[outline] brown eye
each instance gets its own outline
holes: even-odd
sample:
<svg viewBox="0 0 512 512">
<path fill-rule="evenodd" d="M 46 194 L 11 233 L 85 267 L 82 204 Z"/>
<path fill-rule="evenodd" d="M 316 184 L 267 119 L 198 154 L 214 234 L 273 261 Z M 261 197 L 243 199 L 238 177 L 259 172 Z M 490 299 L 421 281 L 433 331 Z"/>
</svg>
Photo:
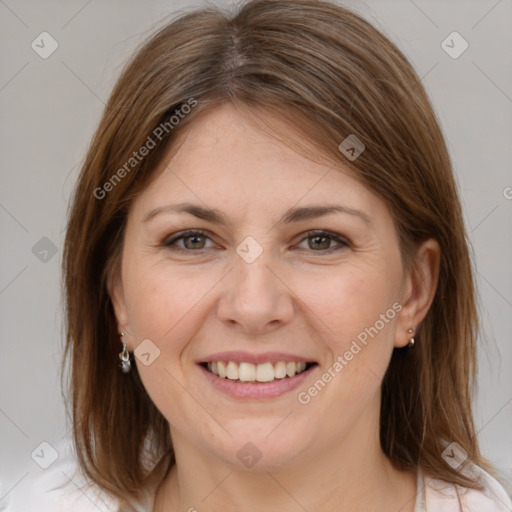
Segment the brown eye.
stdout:
<svg viewBox="0 0 512 512">
<path fill-rule="evenodd" d="M 184 237 L 183 238 L 185 247 L 188 249 L 200 249 L 204 248 L 205 239 L 206 238 L 199 235 L 192 235 Z"/>
<path fill-rule="evenodd" d="M 316 250 L 320 249 L 321 250 L 329 249 L 330 247 L 331 242 L 331 238 L 324 236 L 314 235 L 316 236 L 310 237 L 308 238 L 309 242 L 308 244 L 310 249 Z"/>
<path fill-rule="evenodd" d="M 173 249 L 187 251 L 197 251 L 209 248 L 205 246 L 206 242 L 209 238 L 204 232 L 200 231 L 187 231 L 189 232 L 184 232 L 164 241 L 163 245 L 168 248 Z M 179 245 L 178 242 L 183 242 Z"/>
<path fill-rule="evenodd" d="M 345 248 L 351 245 L 342 237 L 336 234 L 325 231 L 314 231 L 308 233 L 306 238 L 301 241 L 303 242 L 307 240 L 307 249 L 318 252 L 328 253 Z M 338 245 L 333 247 L 333 243 Z"/>
</svg>

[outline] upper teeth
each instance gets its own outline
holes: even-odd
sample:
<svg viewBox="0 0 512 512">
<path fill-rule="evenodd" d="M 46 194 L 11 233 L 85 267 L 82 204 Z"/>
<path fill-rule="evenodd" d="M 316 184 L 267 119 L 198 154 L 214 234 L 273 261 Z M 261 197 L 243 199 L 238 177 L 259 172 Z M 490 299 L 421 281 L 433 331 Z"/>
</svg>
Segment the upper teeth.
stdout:
<svg viewBox="0 0 512 512">
<path fill-rule="evenodd" d="M 238 363 L 231 361 L 225 362 L 220 361 L 216 362 L 211 362 L 207 363 L 207 369 L 214 374 L 222 378 L 227 378 L 231 380 L 239 380 L 245 382 L 257 381 L 260 382 L 270 382 L 276 379 L 281 379 L 287 376 L 291 377 L 305 370 L 306 366 L 306 362 L 289 362 L 279 361 L 274 365 L 270 362 L 256 365 L 251 363 L 245 362 Z"/>
</svg>

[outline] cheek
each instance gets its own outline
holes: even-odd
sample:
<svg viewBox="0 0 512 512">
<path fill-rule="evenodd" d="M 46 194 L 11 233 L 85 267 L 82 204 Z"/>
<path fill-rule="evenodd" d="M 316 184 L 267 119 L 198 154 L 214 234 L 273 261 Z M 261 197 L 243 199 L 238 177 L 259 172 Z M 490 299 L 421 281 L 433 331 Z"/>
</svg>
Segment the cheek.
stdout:
<svg viewBox="0 0 512 512">
<path fill-rule="evenodd" d="M 326 438 L 335 438 L 341 430 L 349 429 L 351 425 L 363 412 L 370 402 L 377 400 L 382 380 L 387 368 L 393 350 L 394 330 L 399 307 L 396 282 L 392 276 L 376 269 L 367 268 L 355 268 L 315 280 L 315 288 L 305 286 L 301 288 L 303 301 L 311 310 L 309 317 L 314 324 L 313 330 L 321 333 L 321 340 L 327 353 L 324 364 L 310 388 L 301 389 L 301 400 L 314 410 L 314 414 L 323 417 Z M 311 410 L 306 409 L 304 414 L 310 414 Z"/>
<path fill-rule="evenodd" d="M 362 333 L 360 339 L 364 340 L 364 334 L 371 330 L 374 339 L 378 334 L 389 334 L 397 313 L 393 306 L 399 296 L 399 289 L 396 285 L 397 278 L 383 270 L 367 266 L 341 269 L 322 276 L 317 274 L 314 280 L 305 279 L 301 282 L 297 281 L 296 289 L 300 290 L 299 297 L 314 314 L 318 321 L 319 330 L 325 335 L 325 340 L 329 340 L 329 346 L 345 351 L 347 342 L 355 339 Z M 379 333 L 375 333 L 375 324 Z"/>
<path fill-rule="evenodd" d="M 180 338 L 179 333 L 187 323 L 186 318 L 202 300 L 216 280 L 209 278 L 208 273 L 188 269 L 172 270 L 161 264 L 152 266 L 144 265 L 138 265 L 135 261 L 132 265 L 127 265 L 125 293 L 128 307 L 128 313 L 133 334 L 136 339 L 153 338 L 156 343 L 163 343 L 171 338 L 176 341 Z"/>
<path fill-rule="evenodd" d="M 146 366 L 143 359 L 135 358 L 138 371 L 144 386 L 155 405 L 169 422 L 180 430 L 187 427 L 187 418 L 202 418 L 204 413 L 193 399 L 183 390 L 188 388 L 186 370 L 181 363 L 190 341 L 194 339 L 202 323 L 198 316 L 201 312 L 202 300 L 214 284 L 203 271 L 192 274 L 189 269 L 171 270 L 164 265 L 144 265 L 131 262 L 126 268 L 126 278 L 125 294 L 127 301 L 130 325 L 135 347 L 143 340 L 150 339 L 157 347 L 157 357 Z"/>
<path fill-rule="evenodd" d="M 393 350 L 395 325 L 398 312 L 401 308 L 397 301 L 399 288 L 396 284 L 399 278 L 391 267 L 387 273 L 381 268 L 369 265 L 347 267 L 316 280 L 313 287 L 311 282 L 300 288 L 304 302 L 314 314 L 309 314 L 309 318 L 314 322 L 313 330 L 320 333 L 326 355 L 323 368 L 317 379 L 325 378 L 328 382 L 324 387 L 320 382 L 315 389 L 303 390 L 316 401 L 315 407 L 319 407 L 318 414 L 327 414 L 323 408 L 328 404 L 333 407 L 332 412 L 337 411 L 347 419 L 357 417 L 369 402 L 376 398 Z M 331 426 L 333 433 L 341 427 L 337 418 Z"/>
</svg>

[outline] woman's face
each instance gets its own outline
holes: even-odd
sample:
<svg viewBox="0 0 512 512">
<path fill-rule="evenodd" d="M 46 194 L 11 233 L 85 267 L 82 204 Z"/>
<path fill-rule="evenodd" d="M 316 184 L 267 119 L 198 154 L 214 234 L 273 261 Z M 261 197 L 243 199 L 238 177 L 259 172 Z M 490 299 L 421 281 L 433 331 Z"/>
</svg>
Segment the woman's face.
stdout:
<svg viewBox="0 0 512 512">
<path fill-rule="evenodd" d="M 177 452 L 182 445 L 227 463 L 250 467 L 258 458 L 259 467 L 271 468 L 326 453 L 344 439 L 374 436 L 378 424 L 381 382 L 394 346 L 404 346 L 408 340 L 407 330 L 417 319 L 408 301 L 411 291 L 410 277 L 403 270 L 395 226 L 385 203 L 342 170 L 315 163 L 260 130 L 231 106 L 223 106 L 192 122 L 185 137 L 160 174 L 136 199 L 129 213 L 125 235 L 120 278 L 111 288 L 117 319 L 130 351 L 134 350 L 137 367 L 148 394 L 168 421 Z M 293 137 L 293 129 L 282 125 L 282 131 Z"/>
</svg>

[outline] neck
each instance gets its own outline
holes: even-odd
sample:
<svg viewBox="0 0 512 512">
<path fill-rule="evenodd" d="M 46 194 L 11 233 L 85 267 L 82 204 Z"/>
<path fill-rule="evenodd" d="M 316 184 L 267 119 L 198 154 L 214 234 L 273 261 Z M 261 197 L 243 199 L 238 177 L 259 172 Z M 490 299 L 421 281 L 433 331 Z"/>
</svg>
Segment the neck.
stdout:
<svg viewBox="0 0 512 512">
<path fill-rule="evenodd" d="M 318 446 L 301 452 L 299 456 L 282 466 L 269 467 L 259 463 L 250 470 L 235 467 L 203 451 L 174 431 L 172 436 L 177 462 L 160 487 L 155 502 L 154 512 L 195 511 L 207 509 L 213 512 L 231 510 L 243 510 L 247 512 L 275 511 L 292 512 L 307 510 L 366 511 L 370 510 L 412 512 L 414 508 L 416 489 L 416 477 L 413 473 L 396 470 L 381 451 L 378 433 L 378 422 L 369 422 L 366 417 L 362 424 L 371 428 L 357 429 L 344 440 L 320 450 Z"/>
</svg>

